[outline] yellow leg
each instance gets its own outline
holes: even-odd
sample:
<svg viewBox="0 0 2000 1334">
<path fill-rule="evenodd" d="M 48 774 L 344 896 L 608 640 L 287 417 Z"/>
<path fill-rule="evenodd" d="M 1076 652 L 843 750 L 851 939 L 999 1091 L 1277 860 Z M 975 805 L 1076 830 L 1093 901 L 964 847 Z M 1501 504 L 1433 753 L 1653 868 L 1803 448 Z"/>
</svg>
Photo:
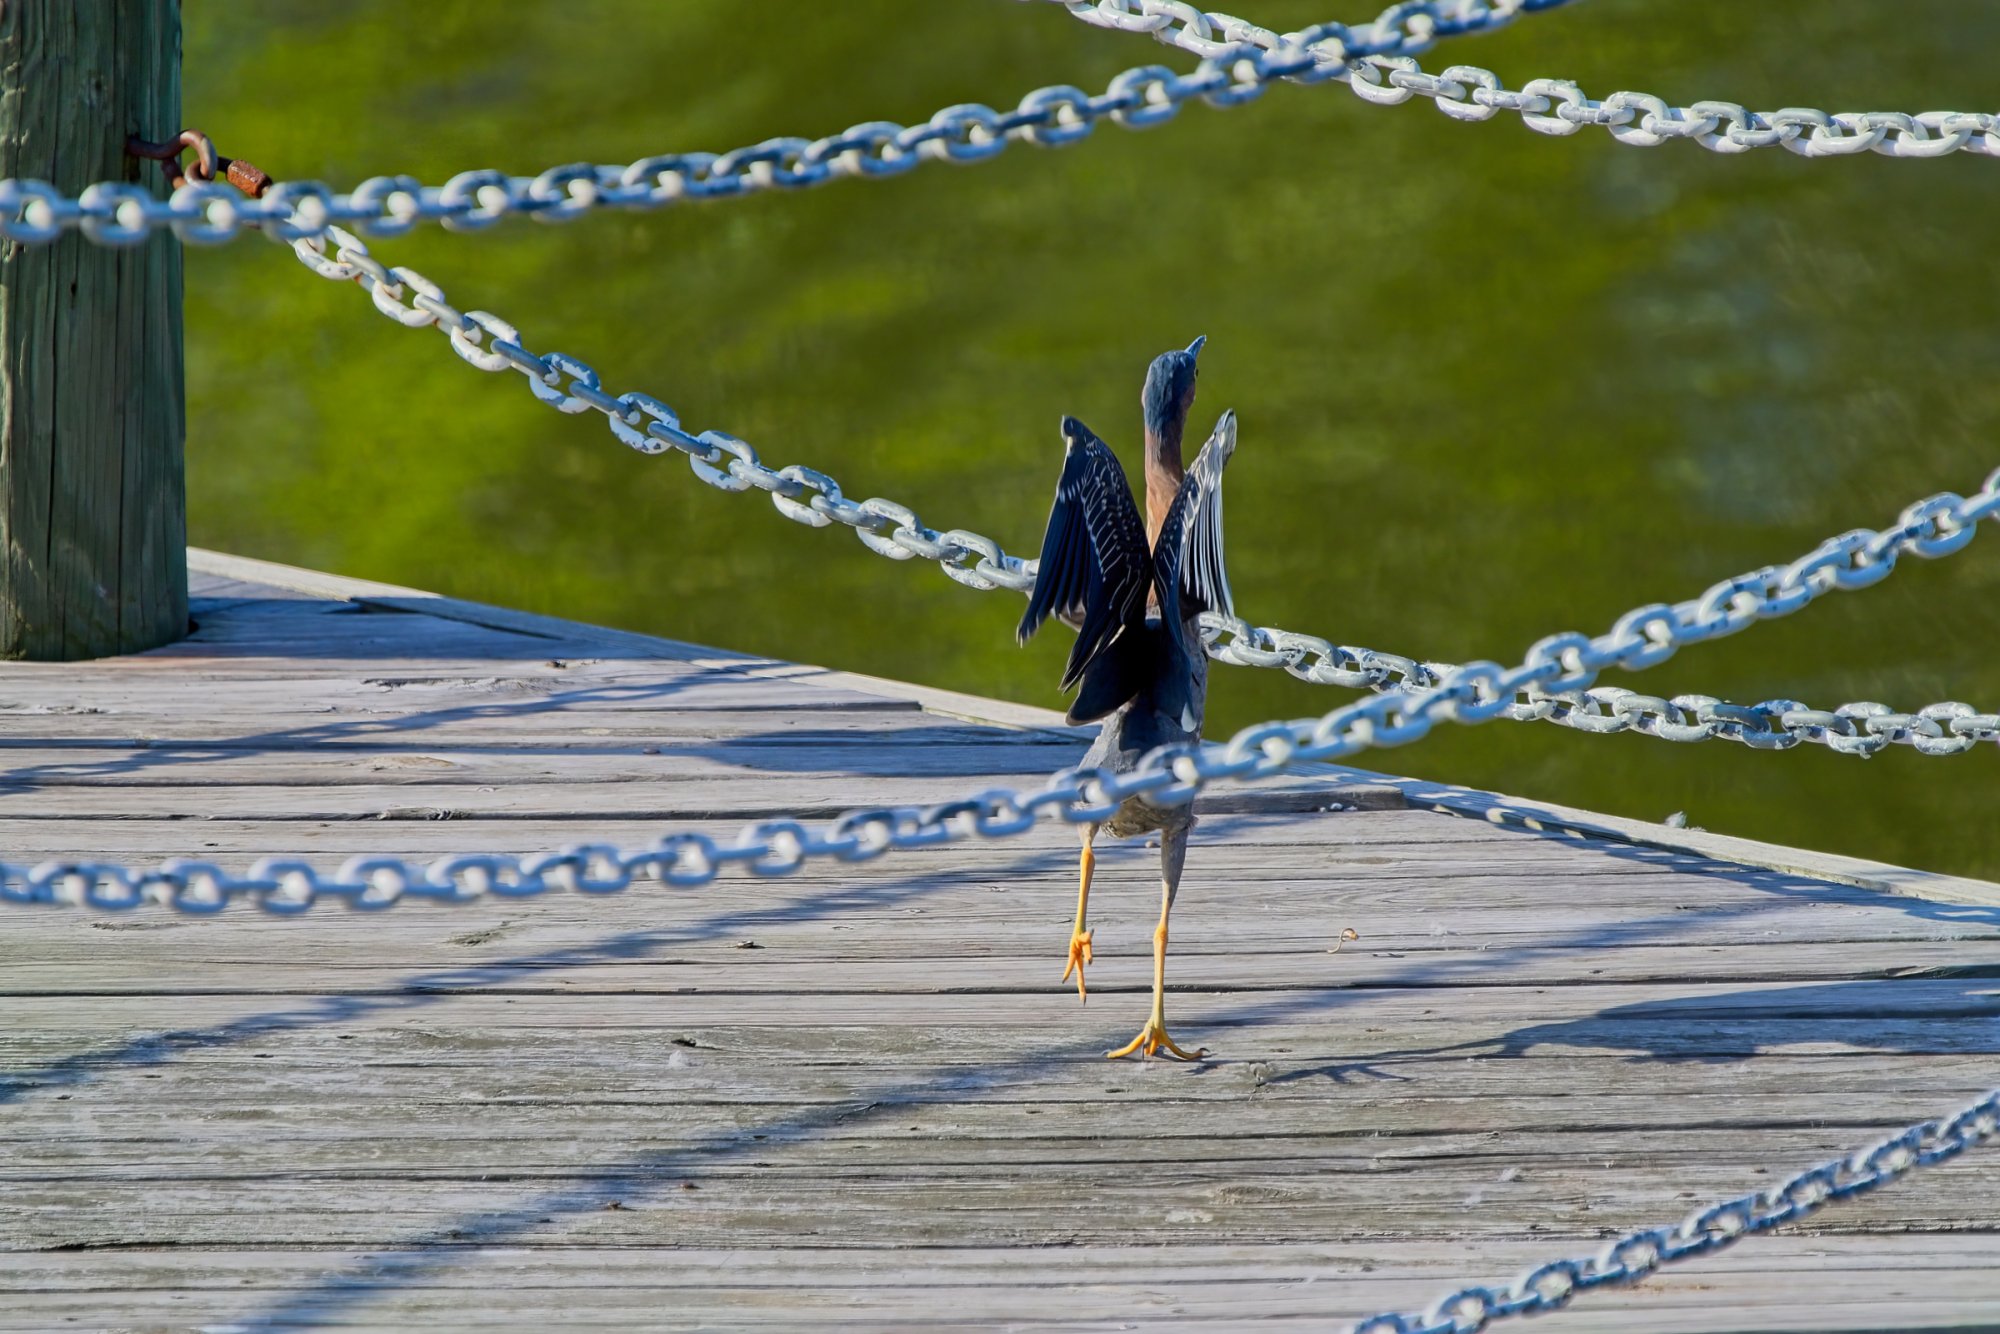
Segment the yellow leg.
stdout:
<svg viewBox="0 0 2000 1334">
<path fill-rule="evenodd" d="M 1087 903 L 1095 859 L 1092 842 L 1097 827 L 1090 826 L 1085 829 L 1080 864 L 1080 887 L 1076 917 L 1068 952 L 1068 959 L 1062 980 L 1066 982 L 1074 971 L 1080 1001 L 1088 1002 L 1083 968 L 1093 960 L 1092 933 L 1086 929 Z"/>
<path fill-rule="evenodd" d="M 1199 1048 L 1190 1052 L 1176 1044 L 1168 1033 L 1164 1017 L 1164 971 L 1168 939 L 1168 920 L 1177 885 L 1186 834 L 1165 834 L 1162 841 L 1163 879 L 1163 900 L 1161 917 L 1154 933 L 1154 978 L 1152 1008 L 1148 1022 L 1133 1041 L 1118 1049 L 1107 1053 L 1108 1058 L 1117 1059 L 1137 1052 L 1146 1058 L 1163 1050 L 1176 1058 L 1192 1061 L 1206 1057 L 1206 1049 Z"/>
</svg>

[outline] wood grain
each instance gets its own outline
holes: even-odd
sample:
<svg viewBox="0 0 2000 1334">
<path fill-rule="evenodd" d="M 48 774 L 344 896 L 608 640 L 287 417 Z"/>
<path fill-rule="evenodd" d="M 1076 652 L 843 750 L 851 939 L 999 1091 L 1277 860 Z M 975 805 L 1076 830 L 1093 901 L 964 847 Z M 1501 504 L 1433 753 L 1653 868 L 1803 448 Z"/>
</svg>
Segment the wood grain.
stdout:
<svg viewBox="0 0 2000 1334">
<path fill-rule="evenodd" d="M 158 646 L 186 634 L 182 260 L 179 240 L 164 228 L 139 246 L 109 248 L 73 232 L 50 245 L 0 244 L 0 658 L 59 660 L 99 657 Z M 180 26 L 177 0 L 5 0 L 0 5 L 0 176 L 43 180 L 70 194 L 106 179 L 164 185 L 159 164 L 126 157 L 127 135 L 165 141 L 180 133 Z"/>
<path fill-rule="evenodd" d="M 1405 804 L 1405 780 L 1357 776 L 1227 793 L 1205 807 L 1175 915 L 1167 1007 L 1178 1032 L 1217 1051 L 1198 1067 L 1103 1060 L 1144 1018 L 1157 866 L 1146 846 L 1101 842 L 1089 1003 L 1058 982 L 1073 903 L 1076 837 L 1064 828 L 712 886 L 285 919 L 7 910 L 0 942 L 0 1329 L 368 1327 L 855 1329 L 1310 1328 L 1431 1299 L 1747 1190 L 1978 1096 L 2000 1071 L 2000 912 L 1985 885 L 1940 901 L 1771 869 L 1788 850 L 1753 848 L 1750 865 L 1554 828 L 1538 832 Z M 619 841 L 1025 782 L 1080 755 L 1087 734 L 965 698 L 392 591 L 235 562 L 194 580 L 200 632 L 169 650 L 72 668 L 0 667 L 0 856 L 210 857 L 522 851 L 588 838 Z M 1553 1331 L 1988 1329 L 2000 1307 L 2000 1172 L 1977 1154 L 1623 1292 L 1595 1292 L 1537 1325 Z"/>
</svg>

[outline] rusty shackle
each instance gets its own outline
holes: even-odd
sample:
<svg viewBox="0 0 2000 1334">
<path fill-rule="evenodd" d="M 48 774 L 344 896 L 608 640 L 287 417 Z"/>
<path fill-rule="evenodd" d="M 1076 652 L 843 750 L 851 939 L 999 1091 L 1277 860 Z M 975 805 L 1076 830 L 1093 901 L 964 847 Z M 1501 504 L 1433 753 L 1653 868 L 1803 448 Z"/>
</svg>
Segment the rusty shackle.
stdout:
<svg viewBox="0 0 2000 1334">
<path fill-rule="evenodd" d="M 126 148 L 129 155 L 165 162 L 170 186 L 177 189 L 191 181 L 207 182 L 222 178 L 247 196 L 260 197 L 272 184 L 271 177 L 246 160 L 221 157 L 210 137 L 195 129 L 186 129 L 172 140 L 160 143 L 133 136 L 128 137 Z M 191 149 L 196 153 L 195 163 L 184 171 L 181 162 L 182 153 Z"/>
</svg>

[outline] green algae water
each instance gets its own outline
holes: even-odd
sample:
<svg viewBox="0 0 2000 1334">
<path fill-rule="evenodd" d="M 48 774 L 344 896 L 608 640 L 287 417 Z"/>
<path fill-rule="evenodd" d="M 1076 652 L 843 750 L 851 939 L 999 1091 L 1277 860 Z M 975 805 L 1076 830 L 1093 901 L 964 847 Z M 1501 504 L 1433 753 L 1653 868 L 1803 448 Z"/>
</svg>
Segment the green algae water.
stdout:
<svg viewBox="0 0 2000 1334">
<path fill-rule="evenodd" d="M 1207 334 L 1195 438 L 1228 406 L 1242 419 L 1227 489 L 1230 581 L 1247 618 L 1418 657 L 1511 659 L 1547 632 L 1603 629 L 1634 604 L 1683 598 L 1941 490 L 1974 490 L 2000 459 L 2000 265 L 1991 238 L 2000 162 L 1969 154 L 1932 162 L 1623 147 L 1599 130 L 1546 139 L 1509 116 L 1460 125 L 1423 103 L 1378 109 L 1337 86 L 1283 87 L 1233 111 L 1194 106 L 1143 134 L 1110 126 L 1060 152 L 1018 145 L 991 163 L 552 226 L 517 219 L 470 237 L 430 230 L 372 248 L 439 281 L 459 307 L 498 312 L 538 351 L 563 350 L 707 426 L 916 509 L 933 527 L 971 527 L 1032 555 L 1060 465 L 1059 416 L 1076 413 L 1136 465 L 1139 384 L 1151 355 Z M 595 414 L 566 418 L 536 403 L 519 377 L 472 371 L 434 331 L 406 331 L 256 237 L 188 256 L 189 472 L 192 536 L 202 545 L 735 648 L 1054 706 L 1066 635 L 1013 646 L 1018 594 L 969 592 L 929 566 L 885 562 L 840 530 L 812 531 L 615 442 Z M 187 118 L 280 179 L 535 169 L 829 132 L 1065 82 L 1096 90 L 1128 66 L 1194 62 L 1147 39 L 1089 29 L 1050 4 L 687 0 L 516 4 L 188 5 Z M 1899 746 L 1867 762 L 1808 746 L 1778 754 L 1493 722 L 1360 763 L 1537 798 L 1946 871 L 2000 877 L 2000 747 L 1931 759 Z M 1763 108 L 1991 109 L 2000 7 L 1931 0 L 1746 7 L 1727 0 L 1587 0 L 1428 57 L 1491 66 L 1513 88 L 1536 76 Z M 1604 683 L 1733 699 L 2000 705 L 2000 535 L 1940 562 L 1907 561 L 1889 581 Z M 1212 673 L 1211 735 L 1267 717 L 1316 715 L 1353 695 L 1265 670 Z M 1372 10 L 1243 0 L 1239 11 L 1281 29 Z"/>
</svg>

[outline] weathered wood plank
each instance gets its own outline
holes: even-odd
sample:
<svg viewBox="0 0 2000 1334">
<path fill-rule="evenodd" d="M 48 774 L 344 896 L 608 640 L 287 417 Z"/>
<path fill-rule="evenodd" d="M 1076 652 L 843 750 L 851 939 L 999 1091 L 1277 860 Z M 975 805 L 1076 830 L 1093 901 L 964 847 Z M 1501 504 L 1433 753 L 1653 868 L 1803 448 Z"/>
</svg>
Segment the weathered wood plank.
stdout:
<svg viewBox="0 0 2000 1334">
<path fill-rule="evenodd" d="M 1196 1331 L 1271 1325 L 1325 1328 L 1334 1318 L 1422 1305 L 1465 1272 L 1464 1249 L 1449 1245 L 1374 1242 L 1300 1247 L 1166 1245 L 1043 1248 L 1025 1259 L 1017 1247 L 927 1248 L 881 1268 L 858 1269 L 852 1251 L 825 1248 L 677 1249 L 669 1266 L 650 1250 L 617 1246 L 501 1247 L 456 1244 L 451 1265 L 431 1265 L 419 1254 L 176 1247 L 0 1257 L 0 1292 L 33 1296 L 60 1323 L 64 1312 L 87 1324 L 115 1292 L 140 1322 L 179 1323 L 198 1312 L 224 1312 L 241 1320 L 274 1310 L 318 1312 L 390 1328 L 450 1324 L 480 1306 L 482 1328 L 624 1328 L 658 1322 L 663 1311 L 700 1328 L 766 1328 L 775 1309 L 810 1310 L 816 1328 L 1080 1328 L 1093 1312 Z M 1712 1257 L 1699 1272 L 1655 1278 L 1617 1327 L 1652 1334 L 1684 1334 L 1718 1309 L 1731 1312 L 1730 1329 L 1761 1332 L 1969 1327 L 1982 1318 L 1993 1271 L 1988 1237 L 1773 1238 Z M 1533 1264 L 1552 1242 L 1483 1245 L 1480 1277 L 1497 1281 Z M 1558 1334 L 1606 1327 L 1581 1306 L 1535 1323 Z M 1827 1295 L 1825 1320 L 1807 1325 L 1797 1316 L 1799 1288 Z M 492 1296 L 503 1284 L 510 1296 L 507 1310 L 492 1310 Z M 7 1315 L 0 1306 L 0 1329 L 35 1328 Z"/>
<path fill-rule="evenodd" d="M 1538 1221 L 1546 1233 L 1602 1236 L 1646 1225 L 1713 1191 L 1753 1192 L 1770 1179 L 1746 1176 L 1744 1162 L 1670 1164 L 1638 1139 L 1635 1161 L 1550 1181 L 1517 1171 L 1534 1156 L 1495 1154 L 1471 1166 L 1451 1159 L 1396 1166 L 1369 1158 L 1215 1163 L 1204 1173 L 1173 1164 L 1133 1168 L 1199 1150 L 1199 1145 L 1155 1136 L 1156 1152 L 1120 1143 L 1065 1160 L 1058 1145 L 1037 1171 L 1008 1163 L 979 1172 L 818 1165 L 790 1174 L 769 1168 L 781 1145 L 737 1167 L 718 1168 L 669 1148 L 650 1161 L 518 1167 L 453 1181 L 392 1163 L 384 1179 L 304 1175 L 297 1179 L 108 1179 L 97 1189 L 10 1183 L 9 1194 L 50 1218 L 49 1243 L 145 1246 L 380 1245 L 385 1236 L 408 1242 L 475 1240 L 508 1245 L 533 1234 L 551 1244 L 674 1246 L 848 1245 L 861 1256 L 891 1248 L 994 1245 L 1052 1236 L 1070 1245 L 1246 1242 L 1434 1238 L 1446 1225 L 1474 1256 L 1487 1242 L 1518 1237 L 1521 1215 Z M 1940 1170 L 1930 1191 L 1856 1200 L 1814 1226 L 1824 1236 L 1948 1228 L 1965 1216 L 1938 1194 L 1950 1190 L 1990 1219 L 2000 1199 L 1988 1176 L 1955 1165 Z M 1799 1167 L 1838 1150 L 1819 1140 L 1792 1144 Z M 158 1201 L 141 1214 L 106 1196 L 138 1189 Z M 1360 1193 L 1385 1195 L 1357 1223 L 1352 1210 Z M 847 1145 L 846 1162 L 866 1162 L 872 1155 L 860 1145 Z"/>
<path fill-rule="evenodd" d="M 756 928 L 756 937 L 667 950 L 665 957 L 597 963 L 521 963 L 468 958 L 465 947 L 444 945 L 389 966 L 378 963 L 379 945 L 317 941 L 314 960 L 270 960 L 275 941 L 219 952 L 181 936 L 171 957 L 152 959 L 143 978 L 101 936 L 23 959 L 1 950 L 0 998 L 67 995 L 377 994 L 422 985 L 418 959 L 438 970 L 474 966 L 486 973 L 478 990 L 519 993 L 676 993 L 691 987 L 702 991 L 813 992 L 833 985 L 847 991 L 936 994 L 950 991 L 1063 993 L 1056 982 L 1068 933 L 1049 929 L 1068 920 L 1054 906 L 1037 927 L 966 942 L 962 933 L 930 932 L 905 937 L 883 922 L 872 941 L 850 930 L 820 949 L 806 932 Z M 1596 982 L 1837 982 L 1843 984 L 1941 972 L 1964 978 L 1972 994 L 2000 977 L 2000 943 L 1971 959 L 1958 944 L 1924 941 L 1684 947 L 1595 945 L 1518 946 L 1505 958 L 1489 943 L 1428 950 L 1419 936 L 1399 950 L 1340 948 L 1340 928 L 1329 918 L 1297 933 L 1283 950 L 1260 950 L 1254 931 L 1216 940 L 1214 932 L 1175 955 L 1174 981 L 1209 992 L 1396 986 L 1421 969 L 1445 975 L 1427 979 L 1435 988 L 1500 983 L 1517 986 L 1566 985 L 1584 971 Z M 1091 981 L 1101 995 L 1145 986 L 1150 958 L 1144 913 L 1133 913 L 1121 931 L 1107 928 Z M 921 942 L 922 958 L 908 957 Z"/>
<path fill-rule="evenodd" d="M 1867 979 L 1836 984 L 1740 983 L 1711 987 L 1650 983 L 1505 986 L 1444 966 L 1424 971 L 1421 965 L 1405 973 L 1410 985 L 1372 989 L 1343 988 L 1336 980 L 1266 992 L 1199 989 L 1180 1009 L 1207 1011 L 1205 1023 L 1251 1025 L 1293 1016 L 1341 1011 L 1343 1022 L 1410 1022 L 1476 1011 L 1480 1026 L 1499 1032 L 1531 1019 L 1536 1028 L 1597 1022 L 1617 1010 L 1641 1006 L 1647 1023 L 1672 1015 L 1714 1022 L 1770 1018 L 1832 1022 L 1934 1017 L 1956 1020 L 1972 1040 L 2000 1038 L 2000 986 L 1992 977 Z M 968 986 L 948 991 L 758 990 L 704 991 L 667 982 L 663 996 L 642 991 L 644 974 L 632 969 L 615 985 L 596 990 L 553 984 L 531 999 L 482 990 L 450 996 L 453 1023 L 511 1027 L 573 1028 L 586 1014 L 593 1028 L 659 1027 L 667 1004 L 677 1024 L 914 1026 L 919 1029 L 1035 1025 L 1064 997 L 1041 991 Z M 120 1029 L 157 1027 L 145 998 L 72 994 L 0 1000 L 0 1011 L 11 1023 Z M 176 997 L 174 1025 L 224 1022 L 255 1011 L 256 997 L 210 992 Z"/>
<path fill-rule="evenodd" d="M 1218 1057 L 1196 1068 L 1104 1062 L 1144 1010 L 1157 855 L 1139 843 L 1101 843 L 1089 1005 L 1056 981 L 1074 899 L 1075 831 L 1047 825 L 1008 845 L 956 844 L 769 881 L 732 876 L 705 887 L 275 919 L 7 910 L 0 936 L 0 1327 L 453 1323 L 473 1308 L 493 1328 L 683 1323 L 707 1328 L 1300 1327 L 1431 1298 L 1747 1189 L 1975 1096 L 2000 1068 L 2000 914 L 1573 834 L 1534 834 L 1421 809 L 1322 810 L 1340 791 L 1309 781 L 1209 804 L 1176 909 L 1169 1015 Z M 276 598 L 237 567 L 208 577 L 203 642 L 74 674 L 0 669 L 0 855 L 208 856 L 236 865 L 268 852 L 435 854 L 665 835 L 1029 781 L 1081 753 L 1078 733 L 865 681 L 374 587 L 330 603 L 331 580 Z M 1972 1157 L 1816 1218 L 1814 1235 L 1761 1240 L 1539 1324 L 1574 1330 L 1976 1328 L 2000 1299 L 2000 1176 Z"/>
<path fill-rule="evenodd" d="M 1897 943 L 1993 940 L 1989 928 L 1970 931 L 1922 917 L 1885 913 L 1861 923 L 1804 904 L 1700 910 L 1690 904 L 1639 922 L 1609 906 L 1571 913 L 1561 931 L 1521 919 L 1537 905 L 1497 900 L 1476 910 L 1438 904 L 1433 886 L 1420 877 L 1401 882 L 1400 902 L 1346 883 L 1324 886 L 1318 902 L 1277 915 L 1261 902 L 1231 914 L 1231 887 L 1189 875 L 1183 891 L 1184 958 L 1236 952 L 1254 958 L 1330 949 L 1344 928 L 1366 933 L 1327 967 L 1345 977 L 1349 958 L 1382 951 L 1412 973 L 1431 958 L 1441 967 L 1496 973 L 1519 965 L 1511 951 L 1548 952 L 1569 959 L 1570 978 L 1612 964 L 1584 960 L 1579 951 L 1631 948 L 1670 951 L 1733 946 L 1747 937 L 1770 948 L 1769 977 L 1807 976 L 1817 971 L 1811 960 L 1790 958 L 1842 941 L 1863 945 L 1880 969 L 1910 967 Z M 974 910 L 935 896 L 925 874 L 869 889 L 814 882 L 802 873 L 792 881 L 797 896 L 729 897 L 705 890 L 703 917 L 673 926 L 661 905 L 690 891 L 637 889 L 596 927 L 542 931 L 531 909 L 478 912 L 439 921 L 434 910 L 399 908 L 395 917 L 426 943 L 410 956 L 413 966 L 432 959 L 435 944 L 463 939 L 493 949 L 462 955 L 469 964 L 540 950 L 608 953 L 705 941 L 733 944 L 749 938 L 770 950 L 791 948 L 828 963 L 869 956 L 837 943 L 846 937 L 884 941 L 875 949 L 948 962 L 1025 953 L 1065 940 L 1074 898 L 1051 886 L 1009 890 L 1003 881 L 983 889 L 993 902 Z M 1158 894 L 1150 873 L 1122 880 L 1106 878 L 1095 895 L 1099 954 L 1148 953 Z M 151 949 L 118 951 L 127 966 L 178 944 L 197 924 L 143 916 L 74 925 L 73 932 L 173 932 Z M 1980 977 L 1995 968 L 1991 946 L 1932 954 L 1926 967 Z M 358 919 L 333 906 L 316 910 L 307 921 L 329 923 L 328 941 L 365 940 L 372 915 Z M 290 919 L 275 919 L 235 952 L 287 950 L 299 933 Z M 103 954 L 113 948 L 110 935 L 92 934 L 75 948 Z M 0 940 L 0 959 L 17 959 L 28 951 Z M 1667 958 L 1657 966 L 1668 974 L 1687 963 Z"/>
<path fill-rule="evenodd" d="M 47 714 L 63 717 L 94 716 L 174 721 L 212 696 L 218 685 L 226 685 L 232 700 L 266 732 L 282 728 L 285 714 L 316 721 L 327 712 L 421 718 L 434 713 L 450 717 L 481 708 L 496 716 L 531 716 L 548 709 L 655 713 L 666 726 L 686 715 L 728 711 L 765 716 L 863 711 L 871 715 L 920 714 L 915 704 L 785 682 L 754 680 L 722 668 L 672 675 L 550 669 L 540 674 L 429 676 L 394 673 L 362 678 L 271 679 L 214 677 L 169 691 L 148 690 L 145 683 L 102 683 L 83 689 L 57 682 L 7 682 L 0 704 L 0 716 Z"/>
</svg>

